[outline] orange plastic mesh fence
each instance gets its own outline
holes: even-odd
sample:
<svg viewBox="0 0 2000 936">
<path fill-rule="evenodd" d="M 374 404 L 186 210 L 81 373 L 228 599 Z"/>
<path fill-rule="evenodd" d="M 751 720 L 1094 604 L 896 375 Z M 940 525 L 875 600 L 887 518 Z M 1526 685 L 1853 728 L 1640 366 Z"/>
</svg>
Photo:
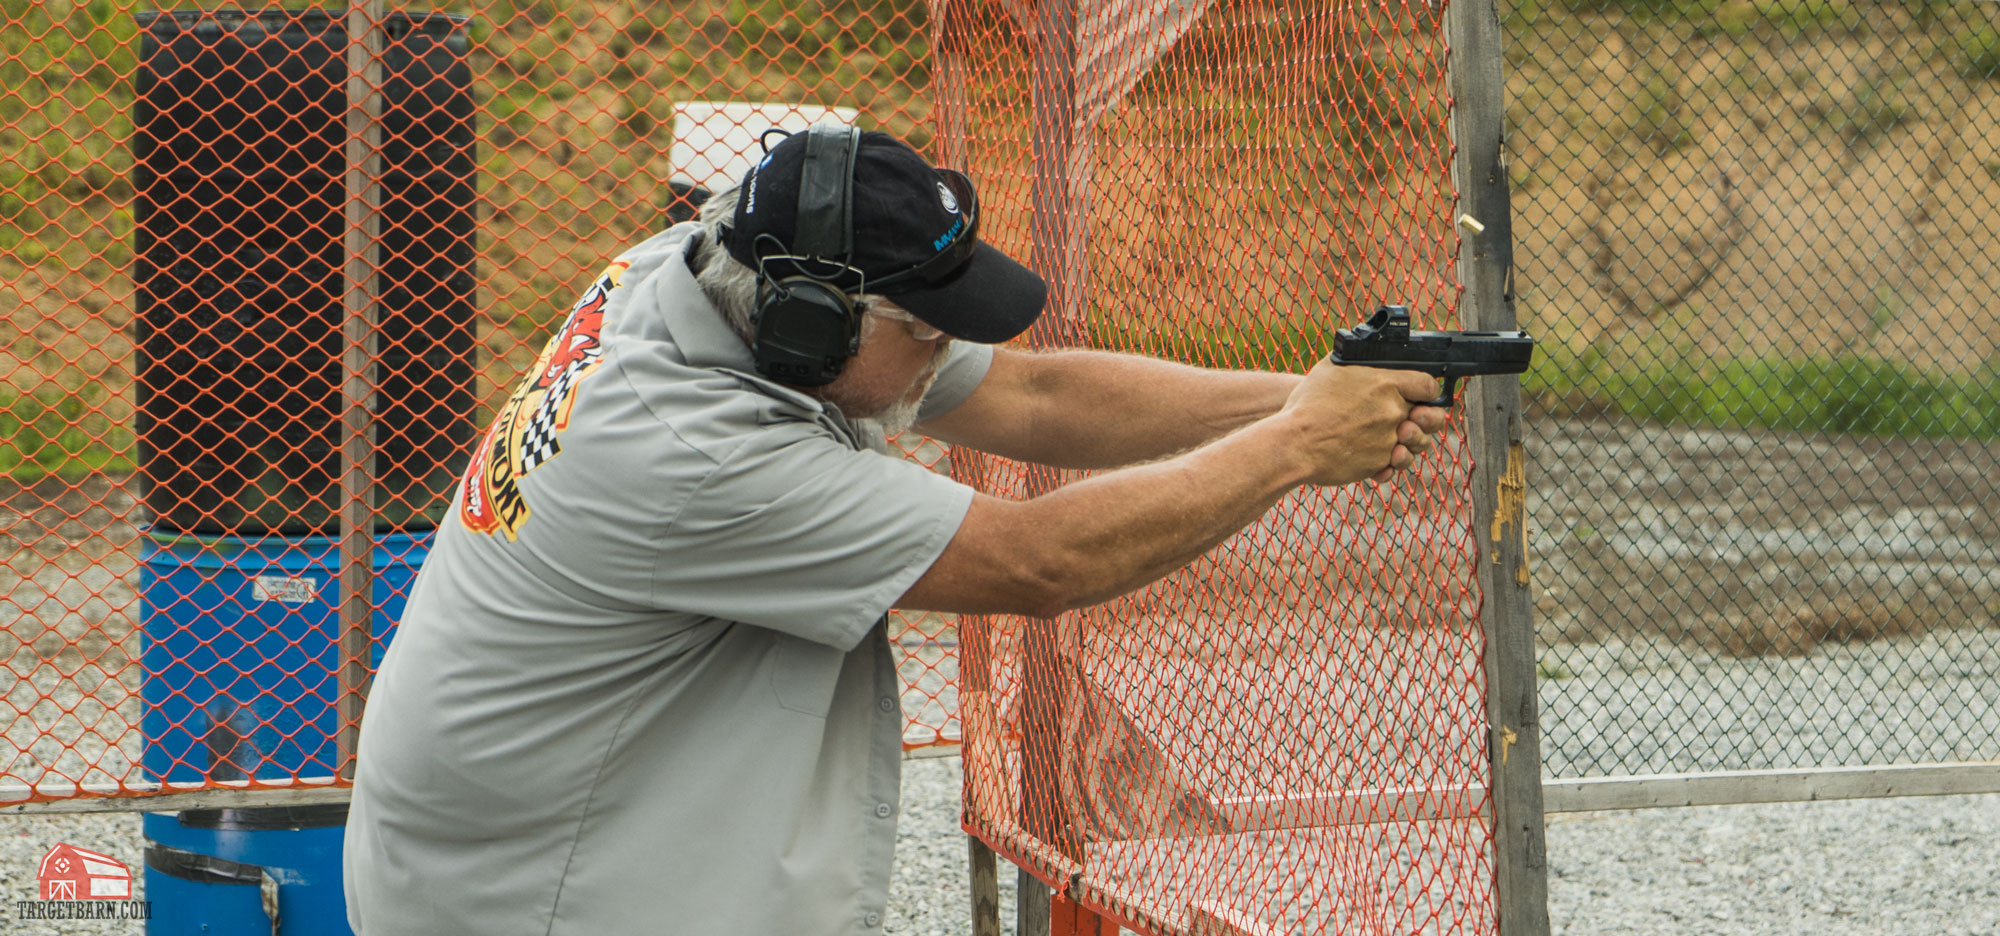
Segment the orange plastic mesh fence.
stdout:
<svg viewBox="0 0 2000 936">
<path fill-rule="evenodd" d="M 1488 932 L 1495 924 L 1479 633 L 1464 441 L 1454 428 L 1422 470 L 1390 486 L 1301 492 L 1188 568 L 1123 599 L 1051 622 L 1007 617 L 959 618 L 967 828 L 1083 906 L 1142 932 Z M 1016 7 L 1008 4 L 951 6 L 933 62 L 942 156 L 979 178 L 996 222 L 987 236 L 1050 275 L 1056 300 L 1027 342 L 1044 347 L 1087 345 L 1175 358 L 1207 366 L 1303 370 L 1328 351 L 1332 335 L 1382 302 L 1405 302 L 1428 327 L 1458 327 L 1441 11 L 1424 6 L 1217 2 Z M 952 454 L 958 476 L 1002 497 L 1029 497 L 1075 477 L 960 451 Z"/>
<path fill-rule="evenodd" d="M 544 0 L 392 6 L 372 20 L 380 51 L 361 46 L 359 86 L 349 83 L 350 36 L 346 9 L 202 11 L 194 4 L 29 1 L 0 4 L 0 297 L 11 327 L 0 357 L 0 727 L 0 802 L 146 793 L 157 789 L 332 782 L 342 769 L 340 568 L 347 296 L 373 296 L 373 555 L 358 558 L 372 569 L 376 661 L 476 437 L 607 262 L 739 173 L 760 129 L 825 119 L 853 121 L 929 145 L 927 9 L 915 3 L 566 3 Z M 904 648 L 910 748 L 956 743 L 952 622 L 936 616 L 896 616 L 891 633 Z M 909 456 L 944 471 L 942 447 L 912 437 Z M 362 234 L 355 268 L 347 234 Z"/>
<path fill-rule="evenodd" d="M 400 7 L 370 20 L 381 49 L 356 53 L 345 10 L 221 13 L 92 1 L 5 4 L 0 44 L 0 291 L 16 333 L 0 357 L 6 564 L 0 568 L 0 660 L 12 682 L 0 707 L 0 801 L 149 793 L 159 789 L 328 782 L 346 768 L 342 629 L 365 626 L 379 655 L 475 437 L 607 261 L 735 176 L 763 126 L 835 118 L 897 133 L 981 184 L 986 238 L 1050 275 L 1056 303 L 1026 344 L 1118 348 L 1216 366 L 1303 370 L 1375 302 L 1404 302 L 1428 328 L 1457 323 L 1441 11 L 1421 4 L 1105 3 L 1074 19 L 1058 4 L 766 3 L 508 2 Z M 1298 494 L 1194 566 L 1126 599 L 1054 622 L 899 615 L 911 748 L 956 742 L 963 706 L 969 827 L 1091 908 L 1146 931 L 1486 931 L 1494 915 L 1466 448 L 1454 429 L 1423 470 L 1392 486 Z M 371 308 L 373 556 L 342 554 L 343 417 L 351 414 L 343 326 Z M 909 439 L 909 456 L 1003 496 L 1026 497 L 1067 477 Z M 373 569 L 372 621 L 341 621 L 338 575 L 354 561 Z"/>
</svg>

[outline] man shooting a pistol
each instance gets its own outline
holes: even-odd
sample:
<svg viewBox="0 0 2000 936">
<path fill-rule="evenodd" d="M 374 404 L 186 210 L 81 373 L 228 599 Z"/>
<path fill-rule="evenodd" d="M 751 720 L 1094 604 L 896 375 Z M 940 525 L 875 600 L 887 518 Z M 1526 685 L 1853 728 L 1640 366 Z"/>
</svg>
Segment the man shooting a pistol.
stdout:
<svg viewBox="0 0 2000 936">
<path fill-rule="evenodd" d="M 884 134 L 819 126 L 778 142 L 738 186 L 709 200 L 699 220 L 668 229 L 621 255 L 590 288 L 482 441 L 415 588 L 368 703 L 346 848 L 348 914 L 358 933 L 606 934 L 643 932 L 865 935 L 881 931 L 895 836 L 903 715 L 883 618 L 890 608 L 1051 616 L 1127 593 L 1179 568 L 1257 518 L 1294 487 L 1382 480 L 1411 466 L 1446 419 L 1424 374 L 1321 364 L 1306 375 L 1215 371 L 1100 351 L 1031 353 L 996 347 L 1027 330 L 1045 304 L 1042 280 L 980 239 L 973 184 Z M 1108 470 L 1028 501 L 993 498 L 897 457 L 884 438 L 909 427 L 946 442 L 1040 465 Z"/>
</svg>

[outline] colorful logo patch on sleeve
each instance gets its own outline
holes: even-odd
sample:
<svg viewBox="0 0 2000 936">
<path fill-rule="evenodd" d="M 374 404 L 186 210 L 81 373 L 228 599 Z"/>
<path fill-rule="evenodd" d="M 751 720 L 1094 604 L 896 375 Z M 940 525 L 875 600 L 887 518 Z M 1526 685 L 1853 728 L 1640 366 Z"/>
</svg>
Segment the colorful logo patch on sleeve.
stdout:
<svg viewBox="0 0 2000 936">
<path fill-rule="evenodd" d="M 560 434 L 568 427 L 576 386 L 595 369 L 600 359 L 603 318 L 610 293 L 619 286 L 628 262 L 613 262 L 584 294 L 549 341 L 532 369 L 513 390 L 481 444 L 476 448 L 463 481 L 464 493 L 459 513 L 462 524 L 470 531 L 490 534 L 498 529 L 513 541 L 530 513 L 520 487 L 522 478 L 561 453 Z"/>
</svg>

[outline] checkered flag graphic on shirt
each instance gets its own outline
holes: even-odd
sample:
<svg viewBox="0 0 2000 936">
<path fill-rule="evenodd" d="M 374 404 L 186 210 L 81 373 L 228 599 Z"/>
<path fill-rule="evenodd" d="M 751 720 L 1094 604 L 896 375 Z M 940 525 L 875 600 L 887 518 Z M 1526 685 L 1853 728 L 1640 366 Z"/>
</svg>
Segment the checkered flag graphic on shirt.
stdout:
<svg viewBox="0 0 2000 936">
<path fill-rule="evenodd" d="M 557 413 L 571 391 L 581 368 L 572 365 L 559 375 L 538 403 L 523 432 L 521 443 L 522 452 L 520 469 L 525 475 L 561 451 L 557 436 Z"/>
</svg>

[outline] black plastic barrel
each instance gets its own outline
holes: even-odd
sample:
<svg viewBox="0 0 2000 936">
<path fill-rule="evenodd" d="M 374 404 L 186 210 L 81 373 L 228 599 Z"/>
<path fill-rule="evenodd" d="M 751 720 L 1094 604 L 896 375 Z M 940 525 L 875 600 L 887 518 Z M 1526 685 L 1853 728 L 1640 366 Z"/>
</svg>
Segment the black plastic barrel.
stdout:
<svg viewBox="0 0 2000 936">
<path fill-rule="evenodd" d="M 135 111 L 137 422 L 143 497 L 157 529 L 214 534 L 323 534 L 338 529 L 342 383 L 347 84 L 345 23 L 337 12 L 225 10 L 138 14 L 142 38 Z M 420 13 L 389 16 L 383 65 L 374 477 L 378 529 L 426 529 L 440 518 L 472 437 L 472 316 L 476 164 L 465 17 Z"/>
</svg>

